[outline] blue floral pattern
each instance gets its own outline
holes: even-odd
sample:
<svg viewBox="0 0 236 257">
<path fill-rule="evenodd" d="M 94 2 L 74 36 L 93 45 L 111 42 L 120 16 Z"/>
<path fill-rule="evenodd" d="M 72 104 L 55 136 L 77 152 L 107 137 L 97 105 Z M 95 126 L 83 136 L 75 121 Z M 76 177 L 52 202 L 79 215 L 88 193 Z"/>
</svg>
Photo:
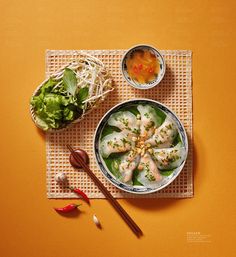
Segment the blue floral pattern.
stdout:
<svg viewBox="0 0 236 257">
<path fill-rule="evenodd" d="M 94 152 L 97 163 L 104 176 L 114 185 L 119 188 L 127 192 L 141 194 L 143 194 L 155 192 L 165 187 L 169 184 L 178 176 L 182 169 L 184 165 L 185 159 L 181 166 L 175 169 L 171 175 L 167 179 L 163 180 L 158 184 L 157 188 L 150 188 L 142 186 L 134 186 L 123 183 L 116 178 L 109 170 L 104 162 L 99 150 L 100 148 L 99 143 L 100 145 L 100 139 L 103 129 L 106 125 L 110 115 L 121 110 L 121 109 L 129 107 L 136 105 L 145 105 L 147 104 L 159 109 L 169 116 L 170 116 L 177 126 L 182 142 L 187 154 L 188 148 L 188 142 L 186 133 L 184 128 L 180 121 L 174 113 L 168 108 L 164 105 L 156 101 L 148 99 L 136 99 L 134 100 L 126 101 L 114 107 L 104 116 L 99 124 L 95 133 L 94 142 Z"/>
</svg>

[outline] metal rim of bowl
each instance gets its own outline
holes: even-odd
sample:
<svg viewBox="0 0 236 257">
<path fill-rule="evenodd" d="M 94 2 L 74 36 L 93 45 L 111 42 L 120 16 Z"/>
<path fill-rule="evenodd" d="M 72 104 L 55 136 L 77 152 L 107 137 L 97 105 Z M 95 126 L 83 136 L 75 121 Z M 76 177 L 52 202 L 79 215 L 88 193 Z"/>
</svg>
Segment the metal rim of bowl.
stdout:
<svg viewBox="0 0 236 257">
<path fill-rule="evenodd" d="M 151 45 L 145 44 L 138 44 L 128 49 L 122 57 L 120 65 L 123 77 L 127 83 L 133 87 L 138 89 L 145 90 L 150 89 L 160 84 L 165 75 L 166 69 L 166 63 L 164 58 L 160 51 Z M 162 61 L 162 69 L 163 71 L 161 76 L 153 82 L 153 84 L 148 85 L 144 84 L 145 86 L 138 85 L 129 80 L 128 79 L 124 71 L 124 63 L 125 59 L 130 52 L 136 50 L 134 49 L 139 48 L 141 47 L 145 47 L 150 49 L 157 53 Z"/>
<path fill-rule="evenodd" d="M 187 159 L 188 153 L 188 138 L 184 127 L 182 123 L 174 112 L 170 108 L 163 104 L 155 100 L 144 98 L 135 98 L 135 99 L 124 101 L 114 106 L 104 114 L 97 126 L 94 134 L 93 143 L 93 152 L 97 166 L 103 175 L 106 179 L 108 181 L 116 187 L 121 190 L 130 193 L 143 195 L 157 192 L 166 187 L 176 179 L 182 171 Z M 171 179 L 159 187 L 157 188 L 147 188 L 143 186 L 130 186 L 120 181 L 110 174 L 111 173 L 108 168 L 104 165 L 102 161 L 102 157 L 100 157 L 99 148 L 98 150 L 100 135 L 99 130 L 101 127 L 101 131 L 104 127 L 104 119 L 106 119 L 105 123 L 106 125 L 107 120 L 114 110 L 125 105 L 129 103 L 136 102 L 136 101 L 152 103 L 152 104 L 160 106 L 166 110 L 175 118 L 175 122 L 177 122 L 178 128 L 182 132 L 181 136 L 184 143 L 185 151 L 186 149 L 185 159 L 179 167 L 175 169 L 179 169 L 171 178 Z M 99 156 L 99 161 L 98 159 Z"/>
</svg>

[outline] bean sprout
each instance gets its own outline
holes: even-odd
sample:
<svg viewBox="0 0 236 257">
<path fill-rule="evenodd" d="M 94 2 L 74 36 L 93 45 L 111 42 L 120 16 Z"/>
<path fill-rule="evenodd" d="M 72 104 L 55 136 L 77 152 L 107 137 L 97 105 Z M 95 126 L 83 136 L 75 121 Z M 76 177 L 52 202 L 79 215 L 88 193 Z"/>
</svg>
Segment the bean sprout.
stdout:
<svg viewBox="0 0 236 257">
<path fill-rule="evenodd" d="M 68 64 L 64 66 L 50 76 L 51 79 L 56 82 L 56 84 L 51 91 L 59 91 L 65 95 L 70 96 L 70 92 L 63 88 L 63 77 L 65 68 L 69 68 L 75 73 L 77 81 L 77 93 L 82 88 L 88 87 L 88 94 L 86 98 L 82 103 L 82 114 L 76 119 L 57 129 L 51 128 L 46 130 L 50 132 L 57 131 L 63 129 L 71 124 L 76 123 L 83 119 L 85 115 L 89 113 L 93 108 L 97 107 L 100 102 L 103 101 L 109 92 L 113 91 L 114 88 L 112 79 L 110 75 L 101 61 L 95 57 L 83 53 L 83 57 L 77 58 L 72 61 Z M 31 112 L 32 118 L 37 126 L 41 128 L 39 124 L 38 126 L 37 116 L 35 113 L 35 109 L 31 105 Z M 36 90 L 33 95 L 34 96 L 38 95 L 42 86 L 50 79 L 48 78 L 40 84 L 40 85 Z"/>
<path fill-rule="evenodd" d="M 103 99 L 105 95 L 113 90 L 112 80 L 109 74 L 106 70 L 103 63 L 97 58 L 86 54 L 83 58 L 79 58 L 74 60 L 69 64 L 60 69 L 58 72 L 53 74 L 53 79 L 59 80 L 62 78 L 64 70 L 67 67 L 74 71 L 78 82 L 77 83 L 78 88 L 82 88 L 86 86 L 89 88 L 89 94 L 87 99 L 82 103 L 87 103 L 92 106 L 95 105 L 96 100 Z"/>
</svg>

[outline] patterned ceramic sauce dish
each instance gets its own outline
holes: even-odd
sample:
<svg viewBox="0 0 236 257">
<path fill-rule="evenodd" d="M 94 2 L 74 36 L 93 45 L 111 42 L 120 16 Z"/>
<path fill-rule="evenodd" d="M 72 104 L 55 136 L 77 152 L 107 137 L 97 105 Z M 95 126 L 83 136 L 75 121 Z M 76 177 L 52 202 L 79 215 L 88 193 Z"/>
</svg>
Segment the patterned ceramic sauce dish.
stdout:
<svg viewBox="0 0 236 257">
<path fill-rule="evenodd" d="M 164 105 L 159 102 L 153 100 L 140 98 L 123 102 L 110 109 L 103 117 L 97 127 L 94 137 L 94 153 L 97 164 L 106 179 L 118 188 L 124 191 L 136 194 L 146 194 L 156 192 L 162 189 L 172 182 L 180 173 L 183 168 L 186 161 L 188 150 L 188 139 L 184 127 L 174 112 Z"/>
<path fill-rule="evenodd" d="M 121 64 L 121 69 L 124 79 L 132 86 L 139 89 L 147 89 L 152 88 L 160 83 L 163 78 L 165 74 L 166 68 L 166 64 L 164 59 L 160 52 L 155 48 L 151 46 L 147 45 L 138 45 L 129 49 L 125 54 L 122 59 Z"/>
</svg>

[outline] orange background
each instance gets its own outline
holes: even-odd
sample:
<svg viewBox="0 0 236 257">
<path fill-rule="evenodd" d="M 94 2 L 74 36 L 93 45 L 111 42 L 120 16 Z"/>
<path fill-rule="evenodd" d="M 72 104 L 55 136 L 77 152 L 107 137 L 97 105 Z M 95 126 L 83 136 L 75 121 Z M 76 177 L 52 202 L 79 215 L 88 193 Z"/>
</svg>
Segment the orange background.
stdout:
<svg viewBox="0 0 236 257">
<path fill-rule="evenodd" d="M 139 256 L 178 257 L 233 256 L 235 251 L 233 240 L 235 236 L 235 153 L 235 79 L 233 75 L 235 66 L 235 6 L 234 1 L 205 0 L 183 1 L 166 0 L 162 1 L 139 0 L 119 1 L 106 0 L 96 1 L 60 0 L 54 1 L 44 0 L 0 1 L 1 16 L 0 30 L 1 40 L 0 52 L 1 88 L 0 108 L 1 112 L 1 173 L 0 177 L 1 205 L 1 221 L 0 256 L 5 257 L 69 257 L 110 256 L 114 257 Z M 51 207 L 64 205 L 72 201 L 66 200 L 47 200 L 46 195 L 46 186 L 45 139 L 36 129 L 29 116 L 29 99 L 36 86 L 45 78 L 45 62 L 44 55 L 46 49 L 124 49 L 138 43 L 146 43 L 154 45 L 160 49 L 193 49 L 194 146 L 194 176 L 195 195 L 193 199 L 128 200 L 124 199 L 119 201 L 143 229 L 145 236 L 138 240 L 106 200 L 93 200 L 90 208 L 83 203 L 81 214 L 64 217 L 57 214 Z M 186 237 L 188 232 L 198 232 L 211 236 L 211 243 L 188 243 Z M 104 226 L 101 231 L 96 228 L 91 219 L 95 212 Z"/>
</svg>

